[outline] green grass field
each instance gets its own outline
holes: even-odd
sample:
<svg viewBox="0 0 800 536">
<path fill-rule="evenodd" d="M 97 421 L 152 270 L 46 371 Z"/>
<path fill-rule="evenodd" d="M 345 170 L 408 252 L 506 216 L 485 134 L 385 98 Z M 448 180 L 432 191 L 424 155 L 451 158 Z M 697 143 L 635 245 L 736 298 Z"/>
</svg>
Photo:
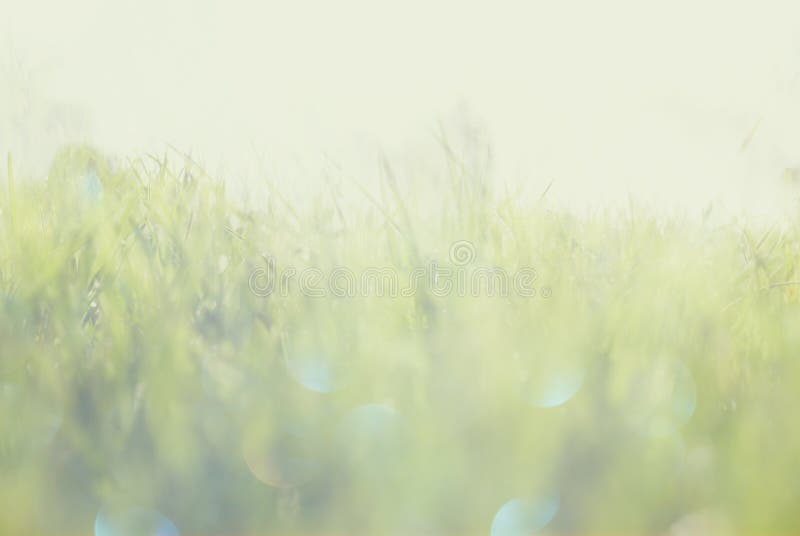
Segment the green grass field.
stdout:
<svg viewBox="0 0 800 536">
<path fill-rule="evenodd" d="M 11 535 L 324 535 L 733 534 L 793 534 L 800 530 L 800 432 L 795 430 L 800 400 L 800 225 L 787 219 L 770 226 L 712 219 L 656 216 L 637 206 L 578 215 L 551 207 L 541 191 L 523 197 L 459 164 L 450 152 L 448 176 L 409 180 L 384 163 L 375 182 L 332 181 L 300 202 L 265 181 L 263 203 L 246 203 L 226 193 L 226 184 L 177 151 L 111 162 L 90 147 L 70 145 L 55 156 L 46 183 L 15 180 L 10 156 L 0 226 L 0 533 Z M 516 279 L 503 292 L 499 274 L 528 274 L 523 293 Z M 379 273 L 385 288 L 360 286 L 363 273 Z M 343 295 L 329 285 L 334 273 L 357 290 Z M 289 277 L 267 292 L 272 267 Z M 430 275 L 433 262 L 441 270 L 434 283 Z"/>
</svg>

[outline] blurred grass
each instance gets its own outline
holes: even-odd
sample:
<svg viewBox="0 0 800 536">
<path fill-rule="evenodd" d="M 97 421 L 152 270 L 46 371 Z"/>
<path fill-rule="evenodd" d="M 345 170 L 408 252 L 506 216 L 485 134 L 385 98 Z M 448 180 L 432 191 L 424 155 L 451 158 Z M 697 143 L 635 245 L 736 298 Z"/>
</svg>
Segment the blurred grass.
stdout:
<svg viewBox="0 0 800 536">
<path fill-rule="evenodd" d="M 100 509 L 139 508 L 159 510 L 186 534 L 489 534 L 496 511 L 514 497 L 556 493 L 559 511 L 544 530 L 554 534 L 693 534 L 690 521 L 706 519 L 737 534 L 793 533 L 800 529 L 800 486 L 792 476 L 800 461 L 800 434 L 793 430 L 800 404 L 800 317 L 799 294 L 800 227 L 793 220 L 773 228 L 651 215 L 642 208 L 574 215 L 493 187 L 482 171 L 467 169 L 443 141 L 449 172 L 445 180 L 400 179 L 387 161 L 375 188 L 352 183 L 358 202 L 333 186 L 295 204 L 271 185 L 263 204 L 252 210 L 226 194 L 225 182 L 208 176 L 196 162 L 177 152 L 113 161 L 87 146 L 66 146 L 55 156 L 46 182 L 15 183 L 10 155 L 0 240 L 0 534 L 91 534 Z M 261 299 L 248 288 L 249 276 L 272 256 L 280 266 L 335 268 L 393 267 L 403 278 L 431 258 L 446 262 L 451 243 L 470 240 L 479 266 L 536 267 L 538 288 L 552 288 L 551 297 L 438 297 L 423 289 L 409 297 L 310 298 L 298 292 Z M 537 385 L 565 363 L 580 373 L 580 390 L 557 408 L 537 406 Z M 322 393 L 306 388 L 293 362 L 310 356 L 328 361 L 341 374 Z"/>
</svg>

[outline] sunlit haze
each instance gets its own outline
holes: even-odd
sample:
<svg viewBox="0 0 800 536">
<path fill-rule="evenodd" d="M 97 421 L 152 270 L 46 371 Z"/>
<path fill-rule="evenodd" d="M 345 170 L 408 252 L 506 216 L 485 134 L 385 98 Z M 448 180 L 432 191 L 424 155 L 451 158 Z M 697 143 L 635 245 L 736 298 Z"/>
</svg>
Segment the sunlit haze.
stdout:
<svg viewBox="0 0 800 536">
<path fill-rule="evenodd" d="M 304 178 L 313 189 L 316 163 L 332 158 L 354 176 L 374 172 L 379 151 L 398 161 L 426 158 L 436 150 L 435 136 L 441 122 L 457 138 L 459 120 L 476 123 L 491 144 L 495 180 L 524 182 L 537 192 L 554 180 L 550 195 L 564 206 L 624 202 L 629 195 L 667 206 L 702 208 L 713 201 L 732 209 L 764 210 L 785 205 L 788 171 L 799 164 L 800 45 L 794 29 L 800 10 L 793 1 L 640 3 L 631 1 L 585 2 L 356 1 L 314 2 L 148 0 L 107 2 L 96 0 L 7 2 L 2 23 L 4 96 L 0 102 L 0 146 L 15 153 L 21 170 L 41 175 L 56 144 L 73 138 L 87 140 L 112 153 L 130 154 L 143 149 L 162 151 L 168 142 L 199 157 L 232 180 L 258 181 L 266 159 L 273 175 Z"/>
</svg>

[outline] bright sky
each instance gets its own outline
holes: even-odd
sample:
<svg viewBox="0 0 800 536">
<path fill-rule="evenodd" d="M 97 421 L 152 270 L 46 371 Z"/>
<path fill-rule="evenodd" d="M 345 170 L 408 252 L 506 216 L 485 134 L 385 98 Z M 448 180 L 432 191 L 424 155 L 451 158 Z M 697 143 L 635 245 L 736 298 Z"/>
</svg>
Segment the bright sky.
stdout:
<svg viewBox="0 0 800 536">
<path fill-rule="evenodd" d="M 329 154 L 357 174 L 374 168 L 377 147 L 398 158 L 416 158 L 440 119 L 448 121 L 465 107 L 486 129 L 493 144 L 497 174 L 505 180 L 524 180 L 538 190 L 554 179 L 553 196 L 565 205 L 623 201 L 628 195 L 693 209 L 717 198 L 734 207 L 770 207 L 787 199 L 780 180 L 784 169 L 800 165 L 800 38 L 800 4 L 791 0 L 650 2 L 619 0 L 577 2 L 433 0 L 240 1 L 202 0 L 0 0 L 3 77 L 9 78 L 0 101 L 0 149 L 15 151 L 21 166 L 34 170 L 61 139 L 83 135 L 108 150 L 127 153 L 171 142 L 227 169 L 248 170 L 255 153 L 266 154 L 277 170 L 288 170 L 293 162 Z M 759 127 L 744 153 L 739 148 L 760 118 Z"/>
</svg>

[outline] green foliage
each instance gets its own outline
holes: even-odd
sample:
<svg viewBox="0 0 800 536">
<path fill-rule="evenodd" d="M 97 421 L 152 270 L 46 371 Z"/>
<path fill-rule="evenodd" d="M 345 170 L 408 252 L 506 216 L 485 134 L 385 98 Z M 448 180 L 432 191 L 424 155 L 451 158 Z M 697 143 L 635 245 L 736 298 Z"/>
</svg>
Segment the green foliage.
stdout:
<svg viewBox="0 0 800 536">
<path fill-rule="evenodd" d="M 555 533 L 660 533 L 687 514 L 713 509 L 743 533 L 797 530 L 800 489 L 790 480 L 800 443 L 792 428 L 800 400 L 798 260 L 800 243 L 797 224 L 771 229 L 652 217 L 645 210 L 577 216 L 491 189 L 486 180 L 452 163 L 448 179 L 424 189 L 396 178 L 387 163 L 376 191 L 353 185 L 365 198 L 356 203 L 333 188 L 317 193 L 305 206 L 288 201 L 272 186 L 263 206 L 248 210 L 226 196 L 224 185 L 182 154 L 114 162 L 86 146 L 71 146 L 54 157 L 46 183 L 19 185 L 3 198 L 0 237 L 0 530 L 2 534 L 90 534 L 97 511 L 107 507 L 155 508 L 169 517 L 186 534 L 428 534 L 488 534 L 495 512 L 511 498 L 555 489 L 561 508 L 548 529 Z M 274 258 L 279 268 L 392 267 L 403 281 L 432 258 L 446 265 L 452 242 L 467 239 L 476 249 L 475 266 L 536 269 L 536 296 L 438 296 L 423 285 L 411 296 L 308 297 L 292 286 L 287 296 L 260 297 L 250 289 L 251 275 Z M 541 400 L 540 387 L 561 371 L 578 374 L 576 392 L 561 401 Z M 327 362 L 322 379 L 306 377 L 316 358 Z M 359 427 L 374 420 L 392 429 L 385 433 Z"/>
</svg>

